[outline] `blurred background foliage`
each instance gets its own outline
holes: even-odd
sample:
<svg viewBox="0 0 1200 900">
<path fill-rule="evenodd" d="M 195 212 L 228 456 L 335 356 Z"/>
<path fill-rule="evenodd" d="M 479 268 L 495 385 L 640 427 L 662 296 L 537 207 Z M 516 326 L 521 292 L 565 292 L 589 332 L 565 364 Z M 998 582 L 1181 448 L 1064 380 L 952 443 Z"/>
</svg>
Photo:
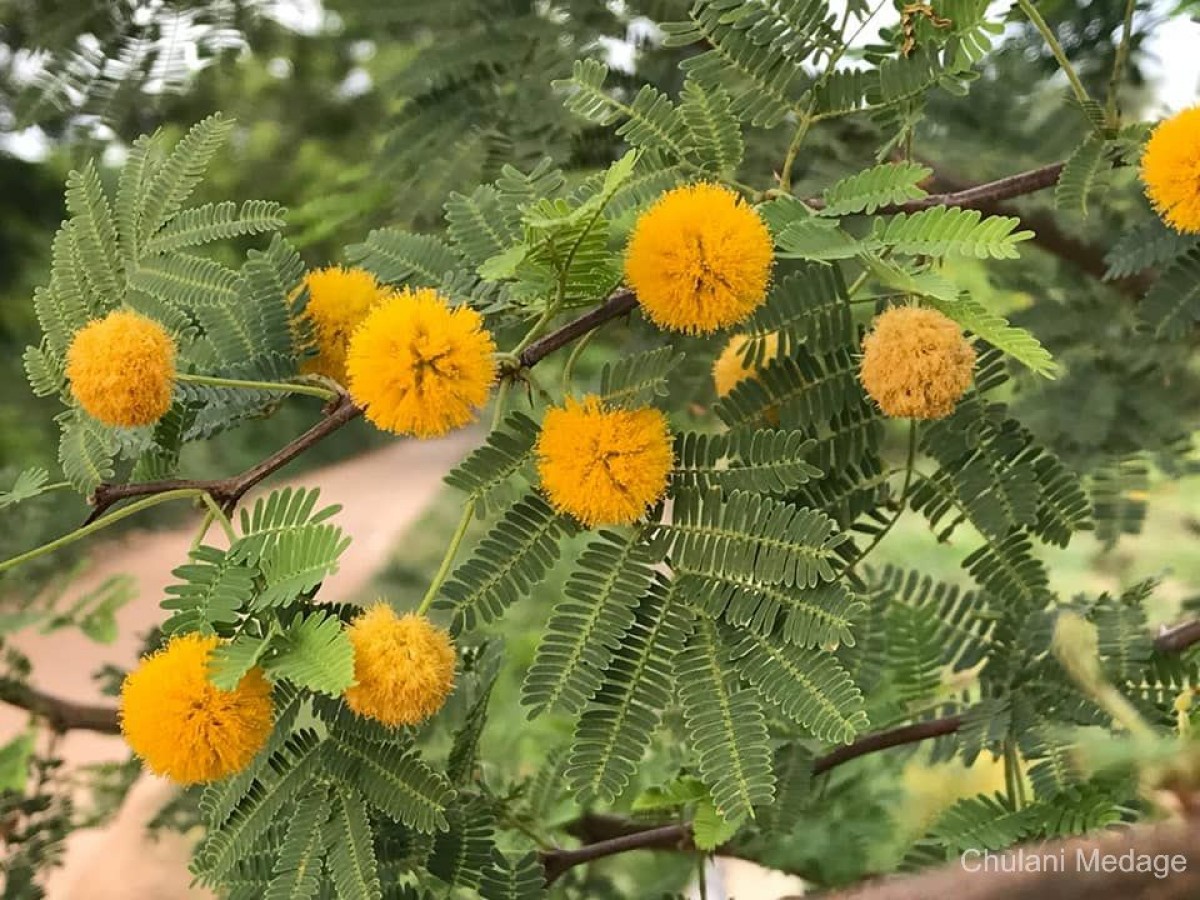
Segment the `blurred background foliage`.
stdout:
<svg viewBox="0 0 1200 900">
<path fill-rule="evenodd" d="M 678 62 L 702 47 L 663 47 L 652 22 L 684 19 L 688 0 L 294 0 L 9 0 L 0 6 L 0 464 L 0 490 L 26 465 L 54 466 L 53 402 L 33 399 L 20 372 L 21 350 L 36 338 L 31 289 L 46 276 L 51 236 L 62 215 L 62 184 L 68 168 L 90 154 L 116 165 L 135 136 L 159 128 L 174 135 L 218 109 L 238 119 L 236 138 L 199 200 L 260 197 L 289 207 L 289 235 L 311 267 L 335 263 L 372 228 L 387 224 L 437 230 L 445 196 L 495 178 L 505 162 L 528 170 L 545 155 L 579 181 L 623 153 L 619 139 L 566 113 L 551 81 L 568 76 L 576 58 L 607 60 L 622 93 L 649 82 L 674 96 L 681 86 Z M 1055 212 L 1050 191 L 1012 207 L 1063 239 L 1011 266 L 958 262 L 952 274 L 981 300 L 1033 330 L 1064 365 L 1064 375 L 1051 383 L 1017 374 L 1012 391 L 1021 419 L 1072 466 L 1112 483 L 1114 500 L 1127 505 L 1130 529 L 1139 528 L 1147 488 L 1162 483 L 1147 529 L 1137 543 L 1106 553 L 1107 540 L 1078 541 L 1049 563 L 1058 587 L 1069 593 L 1171 572 L 1176 602 L 1185 603 L 1200 584 L 1200 560 L 1180 549 L 1195 538 L 1200 491 L 1195 479 L 1163 481 L 1195 470 L 1191 449 L 1200 414 L 1200 379 L 1192 341 L 1161 342 L 1138 328 L 1130 294 L 1103 280 L 1104 252 L 1122 233 L 1152 218 L 1128 165 L 1105 173 L 1105 203 L 1086 217 Z M 1086 116 L 1063 113 L 1064 84 L 1039 34 L 1014 16 L 966 98 L 935 91 L 912 138 L 915 153 L 936 171 L 943 190 L 1064 159 L 1088 131 Z M 874 847 L 870 853 L 827 853 L 828 828 L 792 842 L 788 868 L 840 865 L 847 871 L 822 872 L 823 880 L 851 880 L 899 850 L 872 842 L 898 804 L 905 807 L 911 837 L 920 834 L 935 808 L 980 789 L 989 772 L 928 778 L 884 759 L 832 779 L 830 803 L 849 780 L 871 779 L 878 807 L 847 804 L 837 841 Z M 1103 97 L 1125 8 L 1125 0 L 1049 0 L 1039 4 L 1090 89 Z M 871 165 L 880 127 L 864 115 L 814 130 L 795 172 L 797 193 L 817 193 L 833 179 Z M 296 404 L 275 417 L 190 449 L 184 469 L 197 478 L 227 474 L 245 467 L 309 423 L 312 404 Z M 458 513 L 454 498 L 442 497 L 370 591 L 400 595 L 424 584 Z M 1200 1 L 1142 3 L 1119 101 L 1131 120 L 1157 116 L 1153 61 L 1145 36 L 1170 13 L 1200 14 Z M 75 527 L 87 512 L 78 500 L 55 494 L 22 505 L 0 536 L 0 559 Z M 949 580 L 961 579 L 960 550 L 940 544 L 919 523 L 893 532 L 879 554 Z M 530 727 L 489 729 L 483 758 L 532 772 L 558 737 L 552 718 Z M 520 668 L 531 657 L 542 611 L 526 603 L 502 623 L 514 664 L 497 688 L 498 709 L 515 709 Z M 790 137 L 787 126 L 751 133 L 741 180 L 767 185 Z M 380 439 L 359 426 L 346 430 L 295 465 L 310 466 L 362 451 Z M 621 879 L 652 889 L 676 886 L 685 872 L 622 857 Z M 582 375 L 598 368 L 617 344 L 638 340 L 637 328 L 608 327 L 581 358 Z M 712 397 L 703 356 L 692 359 L 696 385 L 674 408 L 700 413 Z M 40 576 L 31 568 L 21 570 L 22 592 Z M 603 896 L 599 883 L 575 885 L 586 896 Z M 538 375 L 554 380 L 553 360 Z M 557 809 L 554 822 L 577 812 Z"/>
</svg>

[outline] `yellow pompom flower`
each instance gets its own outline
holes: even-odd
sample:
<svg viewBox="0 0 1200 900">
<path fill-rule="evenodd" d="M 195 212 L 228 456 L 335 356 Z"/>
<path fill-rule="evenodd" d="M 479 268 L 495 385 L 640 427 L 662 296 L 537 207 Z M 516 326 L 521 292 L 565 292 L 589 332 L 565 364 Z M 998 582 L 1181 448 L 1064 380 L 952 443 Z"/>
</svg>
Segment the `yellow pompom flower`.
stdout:
<svg viewBox="0 0 1200 900">
<path fill-rule="evenodd" d="M 190 634 L 172 638 L 165 648 L 142 660 L 123 682 L 120 707 L 121 727 L 128 744 L 153 772 L 185 785 L 223 779 L 244 769 L 265 744 L 275 724 L 271 688 L 260 669 L 251 669 L 233 690 L 221 690 L 210 682 L 207 669 L 210 657 L 220 640 L 215 637 Z"/>
<path fill-rule="evenodd" d="M 871 331 L 864 339 L 860 373 L 862 385 L 887 416 L 898 418 L 937 419 L 949 416 L 970 385 L 976 356 L 974 349 L 955 322 L 938 311 L 915 307 L 892 307 L 876 318 Z"/>
<path fill-rule="evenodd" d="M 745 365 L 744 350 L 749 339 L 744 335 L 733 335 L 713 365 L 713 380 L 718 397 L 725 397 L 742 381 L 756 376 L 759 366 Z M 777 356 L 779 347 L 778 334 L 770 333 L 763 340 L 762 366 L 764 366 Z"/>
<path fill-rule="evenodd" d="M 773 259 L 773 240 L 759 214 L 728 188 L 703 183 L 670 190 L 639 218 L 629 243 L 625 261 L 626 278 L 647 316 L 660 328 L 689 333 L 708 333 L 743 321 L 765 300 Z"/>
<path fill-rule="evenodd" d="M 470 423 L 486 401 L 496 376 L 495 344 L 479 313 L 465 306 L 451 307 L 448 301 L 432 289 L 404 290 L 375 307 L 352 336 L 347 357 L 350 395 L 365 410 L 366 417 L 383 431 L 433 438 Z"/>
<path fill-rule="evenodd" d="M 135 312 L 118 309 L 101 319 L 91 321 L 77 332 L 67 352 L 66 373 L 73 397 L 89 415 L 107 425 L 121 427 L 150 425 L 158 421 L 170 408 L 174 386 L 176 347 L 172 338 L 161 324 Z"/>
<path fill-rule="evenodd" d="M 374 307 L 394 293 L 389 287 L 379 284 L 374 275 L 362 269 L 347 269 L 335 266 L 309 272 L 304 280 L 310 294 L 302 317 L 310 323 L 317 355 L 306 362 L 306 371 L 326 376 L 342 384 L 346 384 L 346 357 L 349 342 L 354 332 Z"/>
<path fill-rule="evenodd" d="M 398 616 L 388 604 L 379 602 L 358 616 L 347 630 L 354 649 L 355 685 L 347 689 L 344 696 L 349 707 L 358 715 L 371 718 L 390 726 L 420 724 L 441 709 L 454 684 L 456 656 L 449 634 L 431 623 L 426 617 L 414 613 Z"/>
<path fill-rule="evenodd" d="M 536 448 L 537 464 L 542 488 L 554 509 L 570 515 L 587 527 L 633 523 L 664 495 L 674 463 L 673 441 L 666 418 L 659 410 L 647 407 L 634 410 L 606 409 L 598 397 L 588 396 L 581 403 L 569 398 L 563 408 L 551 408 L 545 415 Z"/>
<path fill-rule="evenodd" d="M 1141 165 L 1141 176 L 1149 199 L 1163 220 L 1180 233 L 1200 233 L 1200 105 L 1184 111 L 1160 123 L 1153 132 L 1146 146 Z"/>
</svg>

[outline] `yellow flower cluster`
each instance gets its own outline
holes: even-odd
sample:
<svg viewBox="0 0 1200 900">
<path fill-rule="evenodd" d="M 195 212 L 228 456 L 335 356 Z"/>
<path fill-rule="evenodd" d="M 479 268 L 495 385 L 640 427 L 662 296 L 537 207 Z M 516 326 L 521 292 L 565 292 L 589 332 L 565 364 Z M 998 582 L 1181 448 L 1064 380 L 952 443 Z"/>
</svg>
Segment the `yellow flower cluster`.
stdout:
<svg viewBox="0 0 1200 900">
<path fill-rule="evenodd" d="M 362 269 L 346 269 L 335 266 L 309 272 L 304 281 L 310 295 L 302 317 L 309 323 L 317 355 L 306 362 L 306 370 L 332 379 L 342 384 L 347 382 L 346 359 L 349 342 L 354 332 L 374 307 L 394 293 L 391 289 L 378 283 L 374 275 Z"/>
<path fill-rule="evenodd" d="M 104 424 L 117 427 L 130 427 L 154 424 L 167 412 L 171 404 L 176 372 L 175 365 L 176 347 L 173 339 L 159 323 L 133 311 L 117 310 L 100 319 L 91 321 L 76 333 L 67 352 L 66 372 L 72 395 L 87 413 Z"/>
<path fill-rule="evenodd" d="M 350 341 L 346 362 L 351 398 L 364 408 L 366 417 L 380 429 L 424 438 L 439 436 L 469 423 L 486 402 L 496 376 L 495 345 L 479 313 L 465 306 L 454 307 L 433 289 L 405 290 L 378 304 L 360 324 Z"/>
<path fill-rule="evenodd" d="M 581 403 L 569 398 L 562 408 L 552 408 L 546 413 L 536 447 L 537 463 L 542 488 L 554 509 L 570 515 L 587 527 L 633 523 L 664 495 L 674 463 L 673 441 L 665 415 L 650 406 L 634 410 L 606 408 L 599 398 L 589 395 Z"/>
<path fill-rule="evenodd" d="M 1147 143 L 1141 164 L 1141 176 L 1149 199 L 1164 221 L 1180 233 L 1200 233 L 1200 105 L 1184 111 L 1158 125 Z"/>
<path fill-rule="evenodd" d="M 218 638 L 191 634 L 172 638 L 165 648 L 142 660 L 123 682 L 120 705 L 121 725 L 126 741 L 152 771 L 183 785 L 218 780 L 244 769 L 263 747 L 273 728 L 273 705 L 270 686 L 259 668 L 251 669 L 233 690 L 220 690 L 208 678 L 208 661 L 219 642 Z"/>
<path fill-rule="evenodd" d="M 869 334 L 864 338 L 860 374 L 862 385 L 887 416 L 899 418 L 936 419 L 949 416 L 971 383 L 976 356 L 973 348 L 955 322 L 938 311 L 914 307 L 892 307 L 877 317 Z"/>
<path fill-rule="evenodd" d="M 773 259 L 773 241 L 767 228 L 757 213 L 729 189 L 716 185 L 703 183 L 670 190 L 639 218 L 626 251 L 625 276 L 646 315 L 659 327 L 687 333 L 707 333 L 741 322 L 765 300 Z"/>
<path fill-rule="evenodd" d="M 416 725 L 428 719 L 443 706 L 454 684 L 456 657 L 453 645 L 447 632 L 434 626 L 426 617 L 415 614 L 397 615 L 390 605 L 381 601 L 357 617 L 347 631 L 354 648 L 356 684 L 345 691 L 345 699 L 349 707 L 359 715 L 375 719 L 389 726 Z"/>
</svg>

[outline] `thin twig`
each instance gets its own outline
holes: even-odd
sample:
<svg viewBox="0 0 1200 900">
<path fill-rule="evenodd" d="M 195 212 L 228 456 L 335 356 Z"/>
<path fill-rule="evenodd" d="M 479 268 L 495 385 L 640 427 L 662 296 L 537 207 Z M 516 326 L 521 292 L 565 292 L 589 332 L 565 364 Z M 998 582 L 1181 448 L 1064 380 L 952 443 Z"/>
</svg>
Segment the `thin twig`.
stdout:
<svg viewBox="0 0 1200 900">
<path fill-rule="evenodd" d="M 94 508 L 85 524 L 89 524 L 118 502 L 133 497 L 153 495 L 179 489 L 192 489 L 208 493 L 224 512 L 229 513 L 248 491 L 313 446 L 362 414 L 362 410 L 342 394 L 327 411 L 326 416 L 305 432 L 265 459 L 238 475 L 222 479 L 199 480 L 175 479 L 125 484 L 103 484 L 96 488 L 91 499 Z"/>
<path fill-rule="evenodd" d="M 1138 0 L 1127 0 L 1123 23 L 1122 37 L 1117 49 L 1107 89 L 1106 106 L 1106 124 L 1111 128 L 1117 128 L 1121 125 L 1118 104 L 1120 83 L 1130 53 L 1134 14 Z"/>
<path fill-rule="evenodd" d="M 542 852 L 541 859 L 544 868 L 546 885 L 550 885 L 570 869 L 583 864 L 634 850 L 653 849 L 693 850 L 690 825 L 668 825 L 647 829 L 597 842 L 586 844 L 578 848 L 559 848 Z"/>
<path fill-rule="evenodd" d="M 1017 0 L 1018 4 L 1033 26 L 1042 34 L 1055 58 L 1068 80 L 1079 104 L 1084 106 L 1092 101 L 1069 59 L 1053 28 L 1049 25 L 1031 0 Z"/>
<path fill-rule="evenodd" d="M 1164 653 L 1181 653 L 1200 641 L 1200 618 L 1163 631 L 1155 638 L 1154 645 L 1157 650 Z"/>
<path fill-rule="evenodd" d="M 637 296 L 632 290 L 622 289 L 614 293 L 600 305 L 563 325 L 531 343 L 520 352 L 518 360 L 521 367 L 528 368 L 535 365 L 547 356 L 608 321 L 618 318 L 631 312 L 637 305 Z"/>
<path fill-rule="evenodd" d="M 914 471 L 917 445 L 917 419 L 910 420 L 903 483 L 897 499 L 897 508 L 894 515 L 875 535 L 869 544 L 846 564 L 843 569 L 843 575 L 852 570 L 878 546 L 892 529 L 906 510 Z"/>
<path fill-rule="evenodd" d="M 939 206 L 975 208 L 980 204 L 1005 200 L 1038 192 L 1054 186 L 1057 182 L 1065 163 L 1058 162 L 988 182 L 974 185 L 949 193 L 930 194 L 922 198 L 880 208 L 876 212 L 880 215 L 915 212 Z M 823 209 L 825 204 L 822 198 L 810 198 L 804 202 L 813 209 Z"/>
</svg>

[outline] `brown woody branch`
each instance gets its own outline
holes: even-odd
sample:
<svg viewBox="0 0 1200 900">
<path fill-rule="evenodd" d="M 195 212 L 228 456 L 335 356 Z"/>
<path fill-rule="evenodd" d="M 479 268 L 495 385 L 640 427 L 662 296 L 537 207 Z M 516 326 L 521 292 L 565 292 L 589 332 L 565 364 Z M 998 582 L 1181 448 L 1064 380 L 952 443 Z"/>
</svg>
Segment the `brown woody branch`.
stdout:
<svg viewBox="0 0 1200 900">
<path fill-rule="evenodd" d="M 882 214 L 913 213 L 939 206 L 974 208 L 981 203 L 992 203 L 1038 192 L 1055 185 L 1065 163 L 1055 163 L 993 181 L 970 186 L 949 192 L 931 194 L 919 199 L 880 208 L 875 212 Z M 807 205 L 817 210 L 825 207 L 824 199 L 812 198 L 805 201 Z"/>
<path fill-rule="evenodd" d="M 1200 641 L 1200 619 L 1196 619 L 1162 631 L 1155 638 L 1154 645 L 1157 650 L 1163 653 L 1181 653 Z"/>
<path fill-rule="evenodd" d="M 245 472 L 228 478 L 207 480 L 173 479 L 127 484 L 102 484 L 96 488 L 90 500 L 94 507 L 85 524 L 94 521 L 115 504 L 129 498 L 154 495 L 180 489 L 197 489 L 206 491 L 227 512 L 231 511 L 245 494 L 262 481 L 316 444 L 359 416 L 363 411 L 342 393 L 327 409 L 325 417 L 305 432 Z"/>
<path fill-rule="evenodd" d="M 52 696 L 22 683 L 0 678 L 0 701 L 25 710 L 42 719 L 56 732 L 61 733 L 71 729 L 86 730 L 106 734 L 120 734 L 117 710 L 112 707 L 82 704 Z"/>
<path fill-rule="evenodd" d="M 557 350 L 569 344 L 608 321 L 630 313 L 637 305 L 637 295 L 629 289 L 621 289 L 612 294 L 606 301 L 588 312 L 570 321 L 530 344 L 518 357 L 521 367 L 526 368 L 532 367 L 545 357 Z"/>
<path fill-rule="evenodd" d="M 981 204 L 994 203 L 1027 195 L 1052 187 L 1056 184 L 1065 164 L 1060 162 L 1051 164 L 986 183 L 960 188 L 950 192 L 930 194 L 922 198 L 882 209 L 882 213 L 916 212 L 938 206 L 976 208 Z"/>
<path fill-rule="evenodd" d="M 597 840 L 577 848 L 560 848 L 541 852 L 541 859 L 547 885 L 553 884 L 556 880 L 572 868 L 597 860 L 635 850 L 649 849 L 685 851 L 693 849 L 690 825 L 667 825 L 652 828 L 631 829 L 602 840 Z M 618 822 L 625 822 L 617 817 L 590 817 L 595 818 L 614 819 Z M 603 829 L 601 824 L 592 823 Z"/>
<path fill-rule="evenodd" d="M 685 823 L 647 828 L 633 821 L 617 816 L 588 814 L 571 825 L 567 831 L 586 842 L 579 848 L 560 848 L 544 851 L 541 856 L 548 885 L 575 866 L 638 849 L 687 851 L 694 849 L 691 825 Z M 955 715 L 867 735 L 814 760 L 811 772 L 817 776 L 859 757 L 887 749 L 954 733 L 961 727 L 965 716 Z M 738 855 L 733 847 L 722 847 L 717 852 L 722 855 Z"/>
</svg>

